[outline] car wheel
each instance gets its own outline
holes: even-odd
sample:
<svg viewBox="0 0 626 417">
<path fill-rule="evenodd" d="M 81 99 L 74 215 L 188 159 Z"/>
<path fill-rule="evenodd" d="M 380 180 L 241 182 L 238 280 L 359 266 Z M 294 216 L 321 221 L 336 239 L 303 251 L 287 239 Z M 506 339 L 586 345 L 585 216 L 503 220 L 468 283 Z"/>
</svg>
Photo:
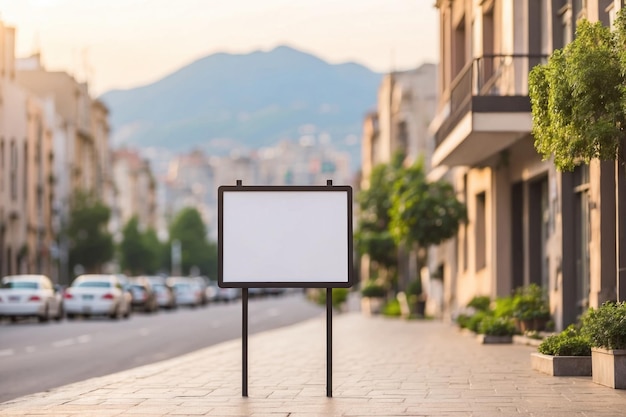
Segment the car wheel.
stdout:
<svg viewBox="0 0 626 417">
<path fill-rule="evenodd" d="M 56 321 L 59 322 L 63 319 L 64 315 L 65 314 L 62 306 L 59 306 L 57 316 L 55 318 Z"/>
<path fill-rule="evenodd" d="M 49 318 L 49 309 L 47 305 L 46 304 L 43 315 L 39 316 L 38 315 L 38 320 L 41 324 L 42 323 L 48 322 Z"/>
<path fill-rule="evenodd" d="M 75 314 L 71 313 L 67 313 L 66 316 L 68 320 L 75 320 L 76 316 Z"/>
<path fill-rule="evenodd" d="M 109 315 L 109 318 L 113 320 L 118 320 L 120 317 L 120 308 L 119 303 L 115 308 L 114 312 Z"/>
<path fill-rule="evenodd" d="M 11 316 L 10 318 L 10 322 L 12 323 L 16 323 L 17 321 L 17 317 L 15 316 Z"/>
</svg>

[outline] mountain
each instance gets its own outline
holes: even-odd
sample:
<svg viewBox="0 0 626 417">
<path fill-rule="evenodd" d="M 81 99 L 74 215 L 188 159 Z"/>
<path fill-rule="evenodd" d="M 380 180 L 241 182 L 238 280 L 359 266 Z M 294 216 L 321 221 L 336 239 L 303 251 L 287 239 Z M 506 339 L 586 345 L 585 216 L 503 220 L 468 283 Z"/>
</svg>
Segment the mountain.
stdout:
<svg viewBox="0 0 626 417">
<path fill-rule="evenodd" d="M 345 140 L 350 134 L 360 138 L 364 114 L 375 106 L 378 86 L 382 76 L 361 65 L 353 63 L 330 64 L 310 54 L 285 46 L 281 46 L 269 51 L 258 51 L 247 54 L 217 53 L 200 59 L 151 84 L 127 90 L 112 90 L 99 97 L 109 107 L 114 145 L 126 144 L 138 147 L 158 147 L 176 151 L 184 151 L 198 147 L 217 152 L 220 147 L 242 146 L 252 148 L 271 145 L 282 139 L 297 139 L 303 134 L 329 134 L 334 145 L 340 149 L 348 149 L 359 158 L 358 141 Z"/>
</svg>

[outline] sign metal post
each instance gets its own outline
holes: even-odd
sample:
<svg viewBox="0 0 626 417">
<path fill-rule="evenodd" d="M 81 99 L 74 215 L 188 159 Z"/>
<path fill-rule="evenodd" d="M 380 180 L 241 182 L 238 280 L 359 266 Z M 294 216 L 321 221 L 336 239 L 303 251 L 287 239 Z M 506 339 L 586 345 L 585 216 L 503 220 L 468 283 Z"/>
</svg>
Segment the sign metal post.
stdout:
<svg viewBox="0 0 626 417">
<path fill-rule="evenodd" d="M 237 180 L 236 186 L 221 186 L 218 190 L 218 285 L 223 288 L 242 288 L 242 397 L 248 397 L 248 356 L 249 288 L 317 288 L 326 290 L 326 343 L 327 347 L 326 396 L 332 398 L 332 338 L 333 288 L 350 288 L 353 282 L 352 205 L 352 188 L 348 186 L 333 186 L 332 180 L 328 180 L 326 186 L 243 186 L 241 180 Z"/>
</svg>

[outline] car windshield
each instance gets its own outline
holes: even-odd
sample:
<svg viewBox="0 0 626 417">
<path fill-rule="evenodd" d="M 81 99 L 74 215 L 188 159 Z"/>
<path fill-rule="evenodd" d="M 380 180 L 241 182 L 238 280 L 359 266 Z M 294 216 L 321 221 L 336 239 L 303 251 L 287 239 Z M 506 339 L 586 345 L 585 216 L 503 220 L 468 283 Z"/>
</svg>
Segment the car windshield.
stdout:
<svg viewBox="0 0 626 417">
<path fill-rule="evenodd" d="M 2 283 L 2 288 L 5 289 L 36 289 L 38 288 L 38 284 L 37 282 L 27 281 L 8 281 Z"/>
<path fill-rule="evenodd" d="M 188 290 L 190 287 L 190 285 L 186 283 L 177 283 L 173 286 L 177 289 L 184 290 Z"/>
<path fill-rule="evenodd" d="M 83 282 L 79 282 L 74 285 L 75 287 L 90 288 L 107 288 L 111 287 L 111 283 L 107 281 L 81 281 Z"/>
</svg>

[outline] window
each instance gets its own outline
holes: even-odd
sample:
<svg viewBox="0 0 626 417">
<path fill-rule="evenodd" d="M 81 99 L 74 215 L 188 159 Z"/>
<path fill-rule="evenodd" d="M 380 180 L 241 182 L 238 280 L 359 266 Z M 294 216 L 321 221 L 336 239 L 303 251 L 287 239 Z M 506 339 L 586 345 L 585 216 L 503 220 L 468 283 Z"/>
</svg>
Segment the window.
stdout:
<svg viewBox="0 0 626 417">
<path fill-rule="evenodd" d="M 4 189 L 4 180 L 5 176 L 6 176 L 4 171 L 5 165 L 5 151 L 4 138 L 0 138 L 0 191 L 1 193 Z"/>
<path fill-rule="evenodd" d="M 14 139 L 10 146 L 10 173 L 9 177 L 10 183 L 11 199 L 16 200 L 18 195 L 17 174 L 17 168 L 18 164 L 17 155 L 17 149 Z"/>
<path fill-rule="evenodd" d="M 486 196 L 484 192 L 481 193 L 476 195 L 476 210 L 475 217 L 476 215 L 475 226 L 475 262 L 476 272 L 486 267 L 486 222 Z"/>
</svg>

